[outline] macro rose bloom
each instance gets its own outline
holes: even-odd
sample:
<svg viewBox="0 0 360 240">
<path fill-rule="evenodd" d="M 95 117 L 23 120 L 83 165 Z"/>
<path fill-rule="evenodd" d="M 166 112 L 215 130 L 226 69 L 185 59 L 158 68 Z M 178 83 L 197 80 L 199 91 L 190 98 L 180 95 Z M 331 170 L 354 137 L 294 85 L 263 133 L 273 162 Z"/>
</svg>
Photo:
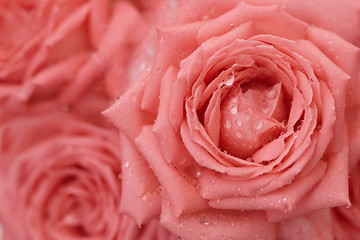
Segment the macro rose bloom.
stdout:
<svg viewBox="0 0 360 240">
<path fill-rule="evenodd" d="M 134 182 L 140 178 L 153 183 L 154 175 L 159 183 L 161 202 L 154 187 L 138 189 L 135 183 L 130 190 L 123 189 L 121 210 L 134 217 L 139 224 L 154 215 L 131 207 L 139 197 L 147 196 L 155 208 L 160 208 L 161 221 L 169 230 L 186 239 L 274 239 L 297 235 L 293 226 L 313 228 L 306 237 L 313 239 L 331 239 L 330 223 L 311 224 L 319 218 L 329 216 L 329 208 L 349 205 L 348 188 L 348 166 L 359 159 L 350 142 L 359 138 L 358 129 L 351 129 L 349 116 L 358 112 L 360 100 L 358 96 L 360 59 L 358 47 L 360 43 L 358 26 L 359 6 L 358 1 L 349 1 L 345 8 L 355 15 L 340 14 L 334 3 L 324 7 L 329 17 L 337 16 L 354 23 L 353 28 L 340 29 L 316 16 L 323 14 L 317 7 L 321 1 L 317 1 L 313 10 L 305 13 L 304 6 L 311 1 L 300 3 L 280 1 L 286 5 L 261 5 L 262 1 L 171 1 L 160 7 L 167 9 L 156 27 L 156 36 L 154 56 L 147 69 L 141 73 L 131 86 L 104 114 L 120 129 L 122 146 L 121 153 L 127 160 L 127 167 L 123 169 L 123 181 Z"/>
<path fill-rule="evenodd" d="M 1 0 L 0 5 L 0 32 L 1 36 L 0 45 L 0 98 L 16 98 L 25 101 L 31 98 L 41 97 L 56 96 L 63 102 L 72 102 L 85 92 L 94 81 L 114 75 L 113 64 L 124 65 L 124 54 L 117 54 L 120 46 L 132 40 L 126 37 L 128 28 L 136 17 L 135 12 L 130 10 L 124 2 L 96 0 L 77 0 L 25 1 L 17 0 L 13 1 Z M 118 55 L 123 58 L 114 57 Z"/>
<path fill-rule="evenodd" d="M 169 232 L 159 225 L 157 220 L 152 220 L 140 229 L 135 221 L 128 216 L 119 214 L 119 207 L 121 196 L 121 159 L 119 155 L 118 133 L 112 128 L 104 128 L 88 122 L 69 112 L 58 109 L 55 104 L 49 102 L 30 106 L 24 105 L 13 105 L 14 110 L 2 115 L 1 138 L 0 185 L 0 221 L 3 226 L 3 240 L 23 240 L 78 239 L 125 239 L 129 240 L 142 239 L 176 239 Z"/>
<path fill-rule="evenodd" d="M 332 214 L 332 219 L 335 238 L 339 240 L 353 240 L 357 239 L 360 233 L 360 222 L 359 224 L 360 216 L 360 174 L 359 170 L 360 164 L 358 163 L 355 169 L 351 172 L 349 180 L 349 192 L 351 204 L 351 207 L 340 207 L 333 209 Z"/>
</svg>

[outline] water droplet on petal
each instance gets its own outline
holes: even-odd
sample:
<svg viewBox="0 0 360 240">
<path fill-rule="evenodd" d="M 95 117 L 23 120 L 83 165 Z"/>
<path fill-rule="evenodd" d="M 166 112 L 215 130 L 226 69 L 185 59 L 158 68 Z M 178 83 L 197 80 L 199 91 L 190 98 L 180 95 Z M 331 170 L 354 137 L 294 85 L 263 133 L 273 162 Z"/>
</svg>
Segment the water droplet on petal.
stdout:
<svg viewBox="0 0 360 240">
<path fill-rule="evenodd" d="M 232 127 L 230 126 L 232 125 L 230 120 L 226 120 L 224 126 L 224 127 L 228 129 Z"/>
<path fill-rule="evenodd" d="M 242 124 L 242 122 L 239 118 L 238 120 L 237 118 L 236 123 L 240 128 Z"/>
<path fill-rule="evenodd" d="M 244 113 L 244 119 L 246 120 L 250 120 L 251 116 L 251 112 L 248 111 Z"/>
<path fill-rule="evenodd" d="M 232 103 L 238 103 L 238 97 L 233 97 L 231 100 Z"/>
<path fill-rule="evenodd" d="M 274 99 L 275 98 L 277 93 L 276 90 L 277 89 L 270 89 L 266 94 L 266 96 L 270 99 Z"/>
<path fill-rule="evenodd" d="M 241 132 L 240 131 L 236 131 L 235 134 L 237 138 L 241 138 L 242 136 Z"/>
<path fill-rule="evenodd" d="M 207 217 L 205 216 L 201 216 L 200 219 L 200 223 L 204 225 L 208 225 L 209 223 L 209 221 Z"/>
<path fill-rule="evenodd" d="M 224 85 L 229 86 L 231 86 L 234 82 L 235 79 L 234 76 L 230 76 L 230 78 L 224 81 Z"/>
<path fill-rule="evenodd" d="M 213 183 L 215 183 L 215 178 L 212 176 L 208 177 L 210 178 L 210 182 Z"/>
<path fill-rule="evenodd" d="M 254 126 L 253 127 L 258 130 L 262 128 L 263 124 L 264 123 L 260 120 L 258 120 L 254 122 Z"/>
<path fill-rule="evenodd" d="M 261 110 L 266 114 L 270 113 L 271 110 L 270 107 L 265 107 Z"/>
<path fill-rule="evenodd" d="M 125 168 L 129 167 L 129 162 L 125 162 L 124 165 Z"/>
<path fill-rule="evenodd" d="M 232 114 L 236 114 L 237 112 L 237 106 L 232 106 L 231 108 L 230 106 L 230 111 Z"/>
</svg>

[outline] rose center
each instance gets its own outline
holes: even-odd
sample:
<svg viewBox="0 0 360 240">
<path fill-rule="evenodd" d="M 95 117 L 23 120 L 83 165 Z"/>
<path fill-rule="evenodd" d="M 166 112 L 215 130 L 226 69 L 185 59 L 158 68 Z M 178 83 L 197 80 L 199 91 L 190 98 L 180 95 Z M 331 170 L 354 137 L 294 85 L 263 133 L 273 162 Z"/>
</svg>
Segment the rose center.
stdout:
<svg viewBox="0 0 360 240">
<path fill-rule="evenodd" d="M 248 158 L 257 150 L 272 140 L 276 138 L 285 130 L 282 122 L 286 116 L 286 111 L 283 102 L 281 90 L 281 84 L 276 84 L 272 86 L 258 85 L 249 87 L 245 85 L 241 85 L 233 86 L 227 95 L 223 98 L 220 109 L 221 119 L 220 135 L 219 148 L 234 156 L 242 158 Z"/>
</svg>

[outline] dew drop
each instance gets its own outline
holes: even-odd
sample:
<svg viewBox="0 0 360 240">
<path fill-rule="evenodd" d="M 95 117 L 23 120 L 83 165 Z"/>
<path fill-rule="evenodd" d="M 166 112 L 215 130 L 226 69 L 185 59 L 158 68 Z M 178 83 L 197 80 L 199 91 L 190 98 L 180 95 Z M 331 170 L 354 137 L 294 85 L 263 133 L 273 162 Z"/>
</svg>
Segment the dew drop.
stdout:
<svg viewBox="0 0 360 240">
<path fill-rule="evenodd" d="M 129 167 L 129 162 L 125 162 L 124 165 L 125 168 Z"/>
<path fill-rule="evenodd" d="M 230 126 L 232 125 L 230 120 L 226 120 L 224 126 L 224 127 L 228 129 L 232 127 Z"/>
<path fill-rule="evenodd" d="M 232 106 L 231 108 L 230 106 L 230 111 L 232 114 L 236 114 L 237 112 L 237 106 Z"/>
<path fill-rule="evenodd" d="M 286 202 L 287 200 L 286 196 L 285 198 L 284 196 L 283 201 Z"/>
<path fill-rule="evenodd" d="M 276 95 L 277 91 L 276 93 L 276 89 L 270 89 L 266 94 L 266 96 L 270 99 L 274 99 Z"/>
<path fill-rule="evenodd" d="M 241 138 L 242 136 L 241 132 L 240 131 L 236 131 L 235 134 L 237 138 Z"/>
<path fill-rule="evenodd" d="M 238 97 L 235 97 L 231 99 L 231 102 L 234 103 L 238 103 Z"/>
<path fill-rule="evenodd" d="M 259 120 L 255 121 L 255 122 L 253 127 L 258 130 L 262 128 L 263 124 L 264 123 L 260 120 Z"/>
<path fill-rule="evenodd" d="M 266 114 L 270 113 L 271 110 L 270 107 L 265 107 L 261 110 Z"/>
<path fill-rule="evenodd" d="M 235 79 L 234 76 L 230 76 L 230 78 L 225 81 L 224 80 L 224 85 L 229 86 L 231 86 L 234 82 Z"/>
<path fill-rule="evenodd" d="M 198 178 L 201 174 L 201 172 L 199 171 L 196 172 L 196 177 Z"/>
<path fill-rule="evenodd" d="M 244 118 L 246 120 L 250 120 L 251 116 L 251 112 L 247 111 L 246 113 L 245 111 Z"/>
<path fill-rule="evenodd" d="M 200 219 L 200 223 L 204 225 L 208 225 L 209 223 L 209 221 L 207 217 L 205 216 L 201 216 Z"/>
<path fill-rule="evenodd" d="M 239 118 L 238 120 L 237 118 L 236 123 L 240 128 L 242 124 L 242 122 Z"/>
</svg>

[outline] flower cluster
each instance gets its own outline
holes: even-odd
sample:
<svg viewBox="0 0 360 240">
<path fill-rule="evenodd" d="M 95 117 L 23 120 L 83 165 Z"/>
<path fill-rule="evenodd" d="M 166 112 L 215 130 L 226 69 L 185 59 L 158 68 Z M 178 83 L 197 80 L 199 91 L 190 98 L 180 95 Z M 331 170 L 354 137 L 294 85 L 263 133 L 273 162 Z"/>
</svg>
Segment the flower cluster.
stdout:
<svg viewBox="0 0 360 240">
<path fill-rule="evenodd" d="M 258 239 L 299 240 L 357 239 L 360 232 L 359 160 L 360 154 L 360 0 L 339 1 L 311 0 L 297 1 L 221 0 L 152 0 L 40 0 L 36 1 L 0 0 L 0 128 L 0 221 L 3 231 L 2 240 L 98 239 L 153 240 L 177 239 L 238 240 Z"/>
</svg>

